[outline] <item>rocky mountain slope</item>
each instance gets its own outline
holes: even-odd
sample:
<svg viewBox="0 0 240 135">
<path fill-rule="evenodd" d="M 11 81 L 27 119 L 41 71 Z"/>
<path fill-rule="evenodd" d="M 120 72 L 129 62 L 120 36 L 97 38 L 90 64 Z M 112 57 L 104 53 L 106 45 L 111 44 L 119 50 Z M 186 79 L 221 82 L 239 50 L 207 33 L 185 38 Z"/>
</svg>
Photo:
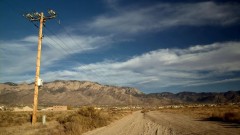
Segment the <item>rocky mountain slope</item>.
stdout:
<svg viewBox="0 0 240 135">
<path fill-rule="evenodd" d="M 145 94 L 139 90 L 135 88 L 125 87 L 119 87 L 106 85 L 102 85 L 98 83 L 86 81 L 55 81 L 53 82 L 44 83 L 44 85 L 39 91 L 39 105 L 70 105 L 74 106 L 83 105 L 130 105 L 128 104 L 137 105 L 160 105 L 183 103 L 209 103 L 236 102 L 240 102 L 240 91 L 231 91 L 224 93 L 205 93 L 183 92 L 175 94 L 166 92 L 160 93 Z M 34 84 L 27 84 L 25 83 L 21 84 L 17 84 L 9 82 L 7 83 L 0 84 L 0 104 L 17 105 L 31 105 L 33 101 Z"/>
<path fill-rule="evenodd" d="M 114 86 L 102 85 L 97 83 L 85 81 L 55 81 L 53 82 L 45 83 L 43 87 L 39 89 L 39 104 L 46 105 L 91 105 L 125 105 L 130 103 L 130 96 L 131 94 L 131 101 L 135 103 L 143 103 L 133 95 L 140 95 L 144 93 L 134 88 L 126 87 L 118 87 Z M 5 83 L 0 85 L 0 103 L 5 104 L 32 104 L 34 88 L 34 84 L 23 84 Z"/>
</svg>

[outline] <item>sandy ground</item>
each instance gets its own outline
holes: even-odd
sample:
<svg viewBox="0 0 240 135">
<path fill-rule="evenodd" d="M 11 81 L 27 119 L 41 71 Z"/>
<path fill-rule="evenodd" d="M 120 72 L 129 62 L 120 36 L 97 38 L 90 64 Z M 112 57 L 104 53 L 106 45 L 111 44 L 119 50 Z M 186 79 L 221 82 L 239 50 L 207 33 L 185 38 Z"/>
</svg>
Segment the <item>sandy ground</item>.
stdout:
<svg viewBox="0 0 240 135">
<path fill-rule="evenodd" d="M 168 113 L 157 112 L 155 111 L 144 114 L 139 111 L 135 112 L 131 115 L 129 115 L 105 127 L 99 128 L 95 130 L 87 132 L 83 135 L 240 135 L 240 126 L 235 124 L 230 124 L 215 122 L 205 121 L 193 118 L 185 115 Z"/>
</svg>

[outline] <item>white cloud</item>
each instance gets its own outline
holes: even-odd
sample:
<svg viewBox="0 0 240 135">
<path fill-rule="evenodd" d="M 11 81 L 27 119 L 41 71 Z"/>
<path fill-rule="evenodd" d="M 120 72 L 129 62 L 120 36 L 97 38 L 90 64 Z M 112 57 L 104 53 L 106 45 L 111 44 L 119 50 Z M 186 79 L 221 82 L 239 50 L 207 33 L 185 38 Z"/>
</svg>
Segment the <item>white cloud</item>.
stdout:
<svg viewBox="0 0 240 135">
<path fill-rule="evenodd" d="M 111 61 L 106 61 L 84 65 L 80 65 L 70 70 L 59 71 L 49 72 L 42 75 L 42 76 L 49 81 L 61 78 L 62 79 L 66 79 L 87 80 L 99 82 L 105 84 L 111 84 L 115 85 L 140 87 L 148 89 L 161 88 L 177 86 L 187 87 L 188 86 L 196 86 L 229 82 L 234 81 L 239 81 L 239 78 L 232 77 L 232 72 L 240 72 L 240 65 L 239 61 L 240 55 L 240 42 L 226 42 L 224 43 L 217 43 L 206 45 L 198 45 L 194 46 L 184 49 L 161 49 L 146 53 L 139 56 L 135 56 L 128 60 L 123 62 Z"/>
<path fill-rule="evenodd" d="M 124 86 L 128 86 L 141 87 L 146 89 L 163 88 L 177 86 L 187 87 L 188 86 L 196 86 L 221 83 L 234 81 L 238 81 L 239 79 L 233 76 L 232 72 L 240 72 L 240 65 L 239 61 L 240 57 L 240 42 L 225 42 L 223 43 L 215 43 L 207 45 L 197 45 L 183 49 L 161 49 L 145 53 L 122 62 L 109 60 L 101 62 L 83 65 L 81 64 L 75 67 L 68 69 L 62 69 L 51 71 L 46 70 L 41 76 L 45 81 L 50 81 L 59 79 L 70 80 L 68 79 L 81 80 L 88 80 L 108 84 Z M 8 81 L 16 81 L 14 82 L 25 81 L 30 82 L 34 80 L 34 75 L 28 72 L 34 72 L 35 70 L 36 49 L 37 43 L 35 37 L 30 36 L 16 41 L 7 42 L 1 41 L 1 46 L 0 50 L 1 56 L 1 80 Z M 79 37 L 81 38 L 74 37 L 74 41 L 80 43 L 81 49 L 72 50 L 71 54 L 90 50 L 87 45 L 91 48 L 95 48 L 97 43 L 107 44 L 111 42 L 110 38 L 98 37 Z M 58 51 L 62 49 L 49 48 L 45 49 L 42 56 L 42 67 L 49 68 L 56 60 L 60 60 L 69 55 Z M 78 45 L 73 43 L 69 39 L 62 37 L 62 39 L 68 43 L 69 47 L 68 49 L 73 48 L 77 48 Z M 52 41 L 46 42 L 46 38 L 44 41 L 44 46 L 48 44 L 57 45 Z"/>
<path fill-rule="evenodd" d="M 38 36 L 28 36 L 22 39 L 11 41 L 1 41 L 0 51 L 1 55 L 0 61 L 1 65 L 0 64 L 1 71 L 0 69 L 1 79 L 0 77 L 1 82 L 6 81 L 20 81 L 19 77 L 15 76 L 23 76 L 22 80 L 23 79 L 27 79 L 29 73 L 35 71 L 37 48 L 37 44 Z M 55 61 L 64 59 L 64 58 L 76 53 L 82 53 L 88 51 L 93 51 L 107 45 L 112 42 L 111 36 L 81 36 L 75 35 L 71 37 L 66 35 L 60 34 L 56 36 L 52 36 L 44 37 L 42 48 L 42 52 L 41 63 L 42 69 L 46 69 L 54 63 Z"/>
<path fill-rule="evenodd" d="M 204 81 L 206 82 L 203 81 L 201 82 L 188 85 L 189 86 L 199 86 L 203 85 L 216 84 L 224 83 L 231 82 L 240 81 L 240 78 L 233 78 L 229 79 L 226 79 L 214 81 L 208 82 L 210 81 Z"/>
<path fill-rule="evenodd" d="M 88 23 L 87 28 L 90 28 L 90 31 L 94 29 L 95 30 L 112 32 L 127 33 L 133 33 L 137 34 L 139 32 L 153 31 L 157 31 L 176 26 L 191 26 L 214 25 L 222 25 L 222 26 L 231 24 L 239 22 L 240 16 L 240 4 L 224 3 L 217 3 L 209 1 L 210 2 L 186 3 L 177 3 L 173 4 L 167 3 L 161 3 L 154 5 L 146 7 L 118 7 L 118 10 L 114 10 L 114 13 L 107 14 L 99 16 L 92 22 Z M 117 9 L 117 4 L 113 1 L 108 2 L 111 8 L 114 4 L 114 9 Z"/>
</svg>

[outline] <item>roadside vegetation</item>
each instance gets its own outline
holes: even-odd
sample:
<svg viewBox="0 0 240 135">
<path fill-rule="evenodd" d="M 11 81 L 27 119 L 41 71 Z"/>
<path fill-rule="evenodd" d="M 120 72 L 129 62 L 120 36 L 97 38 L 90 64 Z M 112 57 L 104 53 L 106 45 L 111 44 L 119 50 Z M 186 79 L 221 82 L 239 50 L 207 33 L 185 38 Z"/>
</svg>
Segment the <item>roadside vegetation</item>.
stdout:
<svg viewBox="0 0 240 135">
<path fill-rule="evenodd" d="M 83 133 L 96 128 L 108 125 L 113 121 L 119 119 L 128 114 L 130 114 L 130 111 L 113 110 L 109 109 L 101 110 L 97 110 L 92 107 L 83 107 L 75 111 L 50 112 L 39 112 L 38 115 L 38 120 L 37 118 L 38 123 L 34 126 L 31 125 L 31 112 L 0 112 L 0 135 L 5 134 L 3 135 L 12 134 L 22 134 L 20 133 L 28 134 L 32 134 L 43 135 L 47 134 L 70 135 L 80 135 Z M 43 115 L 46 115 L 46 120 L 47 122 L 45 126 L 41 123 Z"/>
<path fill-rule="evenodd" d="M 208 119 L 208 120 L 213 121 L 217 121 L 230 122 L 239 123 L 240 125 L 240 112 L 238 111 L 227 111 L 225 112 L 216 112 L 212 113 L 212 114 Z"/>
<path fill-rule="evenodd" d="M 66 117 L 64 116 L 59 117 L 57 120 L 60 124 L 61 126 L 60 132 L 65 134 L 68 135 L 78 135 L 85 132 L 92 130 L 96 128 L 105 126 L 115 119 L 118 119 L 119 116 L 121 116 L 120 112 L 110 110 L 108 111 L 95 110 L 93 107 L 85 107 L 81 108 L 76 112 Z"/>
<path fill-rule="evenodd" d="M 231 122 L 240 124 L 240 106 L 238 105 L 223 105 L 219 106 L 212 106 L 194 107 L 174 108 L 167 108 L 161 109 L 158 111 L 172 113 L 177 113 L 184 114 L 205 120 L 210 121 L 216 121 L 227 122 Z"/>
<path fill-rule="evenodd" d="M 7 127 L 12 126 L 21 125 L 23 124 L 31 121 L 31 114 L 28 112 L 13 112 L 7 111 L 5 112 L 0 112 L 0 127 Z"/>
</svg>

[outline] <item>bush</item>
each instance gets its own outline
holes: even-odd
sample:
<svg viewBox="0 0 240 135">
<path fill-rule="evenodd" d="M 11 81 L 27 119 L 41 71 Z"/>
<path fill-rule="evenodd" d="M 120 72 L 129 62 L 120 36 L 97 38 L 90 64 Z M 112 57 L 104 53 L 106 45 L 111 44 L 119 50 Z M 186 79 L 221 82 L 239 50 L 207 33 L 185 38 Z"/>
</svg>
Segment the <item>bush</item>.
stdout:
<svg viewBox="0 0 240 135">
<path fill-rule="evenodd" d="M 145 109 L 144 109 L 140 112 L 142 113 L 146 113 L 150 111 L 146 109 Z"/>
<path fill-rule="evenodd" d="M 235 122 L 240 123 L 240 114 L 238 113 L 232 112 L 228 112 L 224 114 L 224 118 L 223 119 L 224 121 Z"/>
<path fill-rule="evenodd" d="M 31 122 L 31 114 L 27 112 L 1 112 L 0 115 L 0 127 L 4 127 L 11 126 L 21 125 L 28 122 Z"/>
<path fill-rule="evenodd" d="M 102 114 L 102 112 L 96 110 L 92 107 L 84 107 L 80 109 L 77 112 L 66 117 L 60 117 L 58 120 L 60 124 L 64 127 L 64 132 L 67 134 L 75 135 L 76 134 L 80 134 L 93 129 L 107 125 L 109 119 Z"/>
<path fill-rule="evenodd" d="M 240 114 L 236 112 L 229 112 L 221 113 L 217 112 L 219 113 L 214 112 L 210 118 L 209 116 L 209 120 L 215 121 L 219 121 L 230 122 L 240 123 Z"/>
<path fill-rule="evenodd" d="M 93 118 L 97 116 L 98 114 L 99 116 L 99 112 L 98 112 L 92 107 L 82 107 L 84 108 L 80 108 L 78 111 L 78 115 L 79 114 L 83 116 Z"/>
</svg>

